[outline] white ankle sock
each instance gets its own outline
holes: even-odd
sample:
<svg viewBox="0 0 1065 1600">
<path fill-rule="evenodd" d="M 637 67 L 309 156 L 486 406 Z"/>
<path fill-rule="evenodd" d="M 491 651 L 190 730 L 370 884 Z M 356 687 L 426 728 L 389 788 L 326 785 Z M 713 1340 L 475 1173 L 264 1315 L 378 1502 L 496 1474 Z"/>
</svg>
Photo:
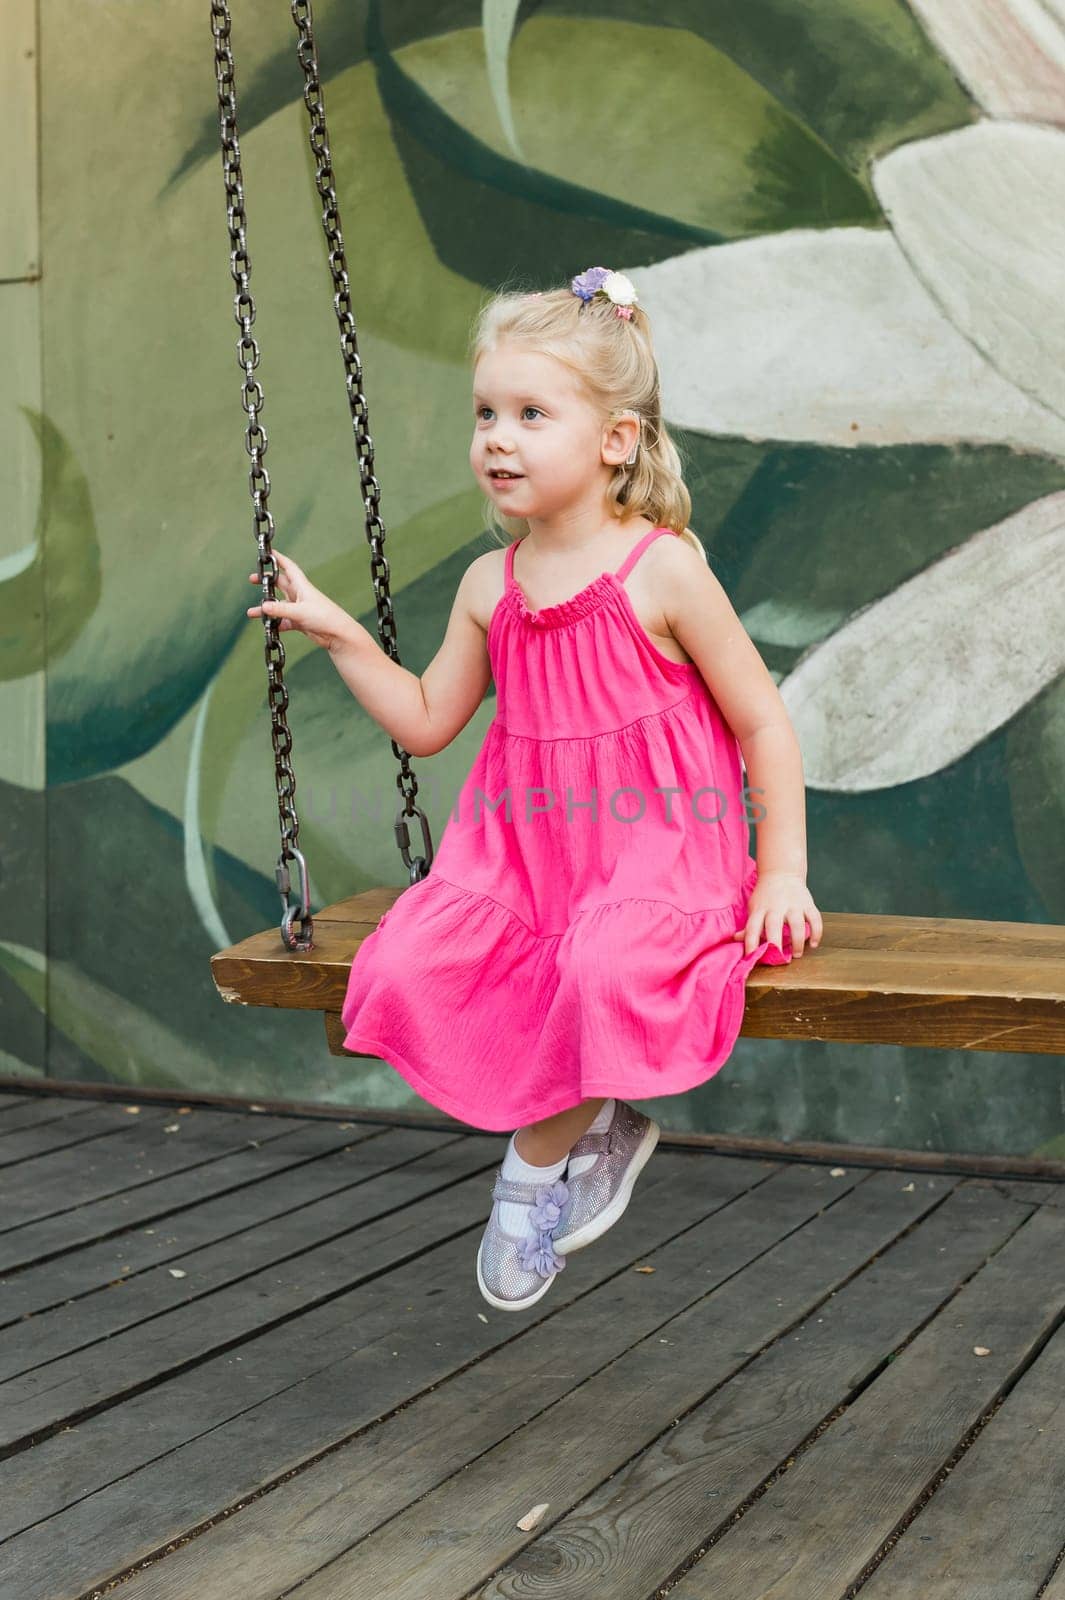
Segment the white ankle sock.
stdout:
<svg viewBox="0 0 1065 1600">
<path fill-rule="evenodd" d="M 612 1097 L 607 1099 L 586 1132 L 607 1132 L 613 1117 L 616 1101 Z M 598 1158 L 594 1153 L 570 1158 L 567 1176 L 575 1176 L 592 1166 Z"/>
<path fill-rule="evenodd" d="M 511 1136 L 502 1164 L 502 1176 L 507 1179 L 548 1184 L 561 1177 L 569 1158 L 567 1153 L 558 1162 L 542 1167 L 533 1165 L 525 1161 L 518 1152 L 515 1145 L 515 1136 Z M 499 1201 L 500 1224 L 507 1233 L 520 1237 L 533 1232 L 529 1221 L 530 1206 L 517 1202 Z"/>
</svg>

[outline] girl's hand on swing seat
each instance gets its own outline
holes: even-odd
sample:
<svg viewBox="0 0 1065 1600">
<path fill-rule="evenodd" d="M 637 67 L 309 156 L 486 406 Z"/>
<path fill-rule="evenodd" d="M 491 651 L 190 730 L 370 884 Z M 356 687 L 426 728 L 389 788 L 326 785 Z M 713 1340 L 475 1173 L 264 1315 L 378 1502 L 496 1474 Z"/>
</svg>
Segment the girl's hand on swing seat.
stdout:
<svg viewBox="0 0 1065 1600">
<path fill-rule="evenodd" d="M 275 548 L 272 553 L 278 572 L 275 589 L 280 598 L 249 607 L 246 614 L 250 617 L 263 616 L 279 618 L 279 629 L 285 631 L 296 629 L 303 632 L 312 643 L 333 652 L 340 646 L 351 641 L 361 628 L 360 624 L 314 585 L 296 563 Z M 259 574 L 257 570 L 249 574 L 250 582 L 259 583 Z"/>
<path fill-rule="evenodd" d="M 771 871 L 760 874 L 749 899 L 747 925 L 733 934 L 733 940 L 745 939 L 745 954 L 749 955 L 763 939 L 783 948 L 783 928 L 789 927 L 793 957 L 801 957 L 807 934 L 812 949 L 819 944 L 823 934 L 823 921 L 806 885 L 805 879 L 799 874 Z"/>
</svg>

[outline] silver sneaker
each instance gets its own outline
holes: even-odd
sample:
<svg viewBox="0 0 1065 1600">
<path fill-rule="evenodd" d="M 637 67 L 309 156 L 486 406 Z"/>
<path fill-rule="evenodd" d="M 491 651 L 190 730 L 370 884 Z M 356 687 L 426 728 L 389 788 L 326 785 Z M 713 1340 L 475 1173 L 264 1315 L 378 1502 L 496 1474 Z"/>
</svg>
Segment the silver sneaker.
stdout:
<svg viewBox="0 0 1065 1600">
<path fill-rule="evenodd" d="M 554 1250 L 554 1235 L 569 1195 L 568 1186 L 560 1179 L 547 1184 L 503 1179 L 501 1167 L 492 1188 L 493 1207 L 477 1253 L 477 1280 L 482 1295 L 488 1303 L 499 1309 L 510 1310 L 523 1309 L 535 1303 L 546 1293 L 558 1272 L 564 1268 L 566 1262 Z M 512 1201 L 530 1206 L 530 1233 L 517 1237 L 504 1231 L 499 1220 L 499 1201 Z"/>
<path fill-rule="evenodd" d="M 627 1208 L 636 1179 L 657 1146 L 661 1126 L 626 1102 L 616 1099 L 615 1110 L 609 1129 L 604 1133 L 587 1133 L 579 1138 L 571 1149 L 570 1157 L 595 1154 L 599 1157 L 593 1166 L 566 1178 L 570 1198 L 563 1208 L 553 1241 L 554 1249 L 559 1258 L 592 1242 L 616 1223 Z"/>
</svg>

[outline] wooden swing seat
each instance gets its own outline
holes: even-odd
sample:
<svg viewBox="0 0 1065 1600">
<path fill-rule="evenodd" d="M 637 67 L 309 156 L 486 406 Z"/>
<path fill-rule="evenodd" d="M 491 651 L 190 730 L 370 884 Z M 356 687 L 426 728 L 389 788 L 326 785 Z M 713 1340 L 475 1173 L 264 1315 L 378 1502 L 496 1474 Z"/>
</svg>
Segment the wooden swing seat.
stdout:
<svg viewBox="0 0 1065 1600">
<path fill-rule="evenodd" d="M 822 944 L 786 966 L 755 966 L 748 980 L 742 1034 L 749 1037 L 894 1044 L 949 1049 L 1065 1054 L 1065 925 L 843 913 L 823 913 L 824 933 Z M 330 1053 L 345 1056 L 340 1013 L 353 956 L 403 890 L 378 887 L 314 913 L 314 946 L 308 951 L 286 952 L 275 926 L 212 956 L 212 972 L 219 994 L 227 1003 L 322 1011 Z"/>
</svg>

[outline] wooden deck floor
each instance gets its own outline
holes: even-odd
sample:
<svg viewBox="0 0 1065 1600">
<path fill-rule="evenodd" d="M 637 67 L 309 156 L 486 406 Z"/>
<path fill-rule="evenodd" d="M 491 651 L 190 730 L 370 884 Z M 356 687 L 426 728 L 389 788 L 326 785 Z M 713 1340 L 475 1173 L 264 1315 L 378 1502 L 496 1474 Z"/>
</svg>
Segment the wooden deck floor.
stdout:
<svg viewBox="0 0 1065 1600">
<path fill-rule="evenodd" d="M 1065 1185 L 728 1156 L 660 1144 L 619 1224 L 571 1260 L 530 1312 L 497 1313 L 479 1297 L 473 1268 L 504 1136 L 145 1103 L 136 1115 L 112 1100 L 0 1095 L 0 1595 L 3 1600 L 64 1600 L 106 1594 L 130 1600 L 456 1600 L 584 1600 L 596 1580 L 606 1600 L 1026 1600 L 1065 1600 Z M 526 1532 L 518 1521 L 546 1501 L 540 1522 Z"/>
</svg>

